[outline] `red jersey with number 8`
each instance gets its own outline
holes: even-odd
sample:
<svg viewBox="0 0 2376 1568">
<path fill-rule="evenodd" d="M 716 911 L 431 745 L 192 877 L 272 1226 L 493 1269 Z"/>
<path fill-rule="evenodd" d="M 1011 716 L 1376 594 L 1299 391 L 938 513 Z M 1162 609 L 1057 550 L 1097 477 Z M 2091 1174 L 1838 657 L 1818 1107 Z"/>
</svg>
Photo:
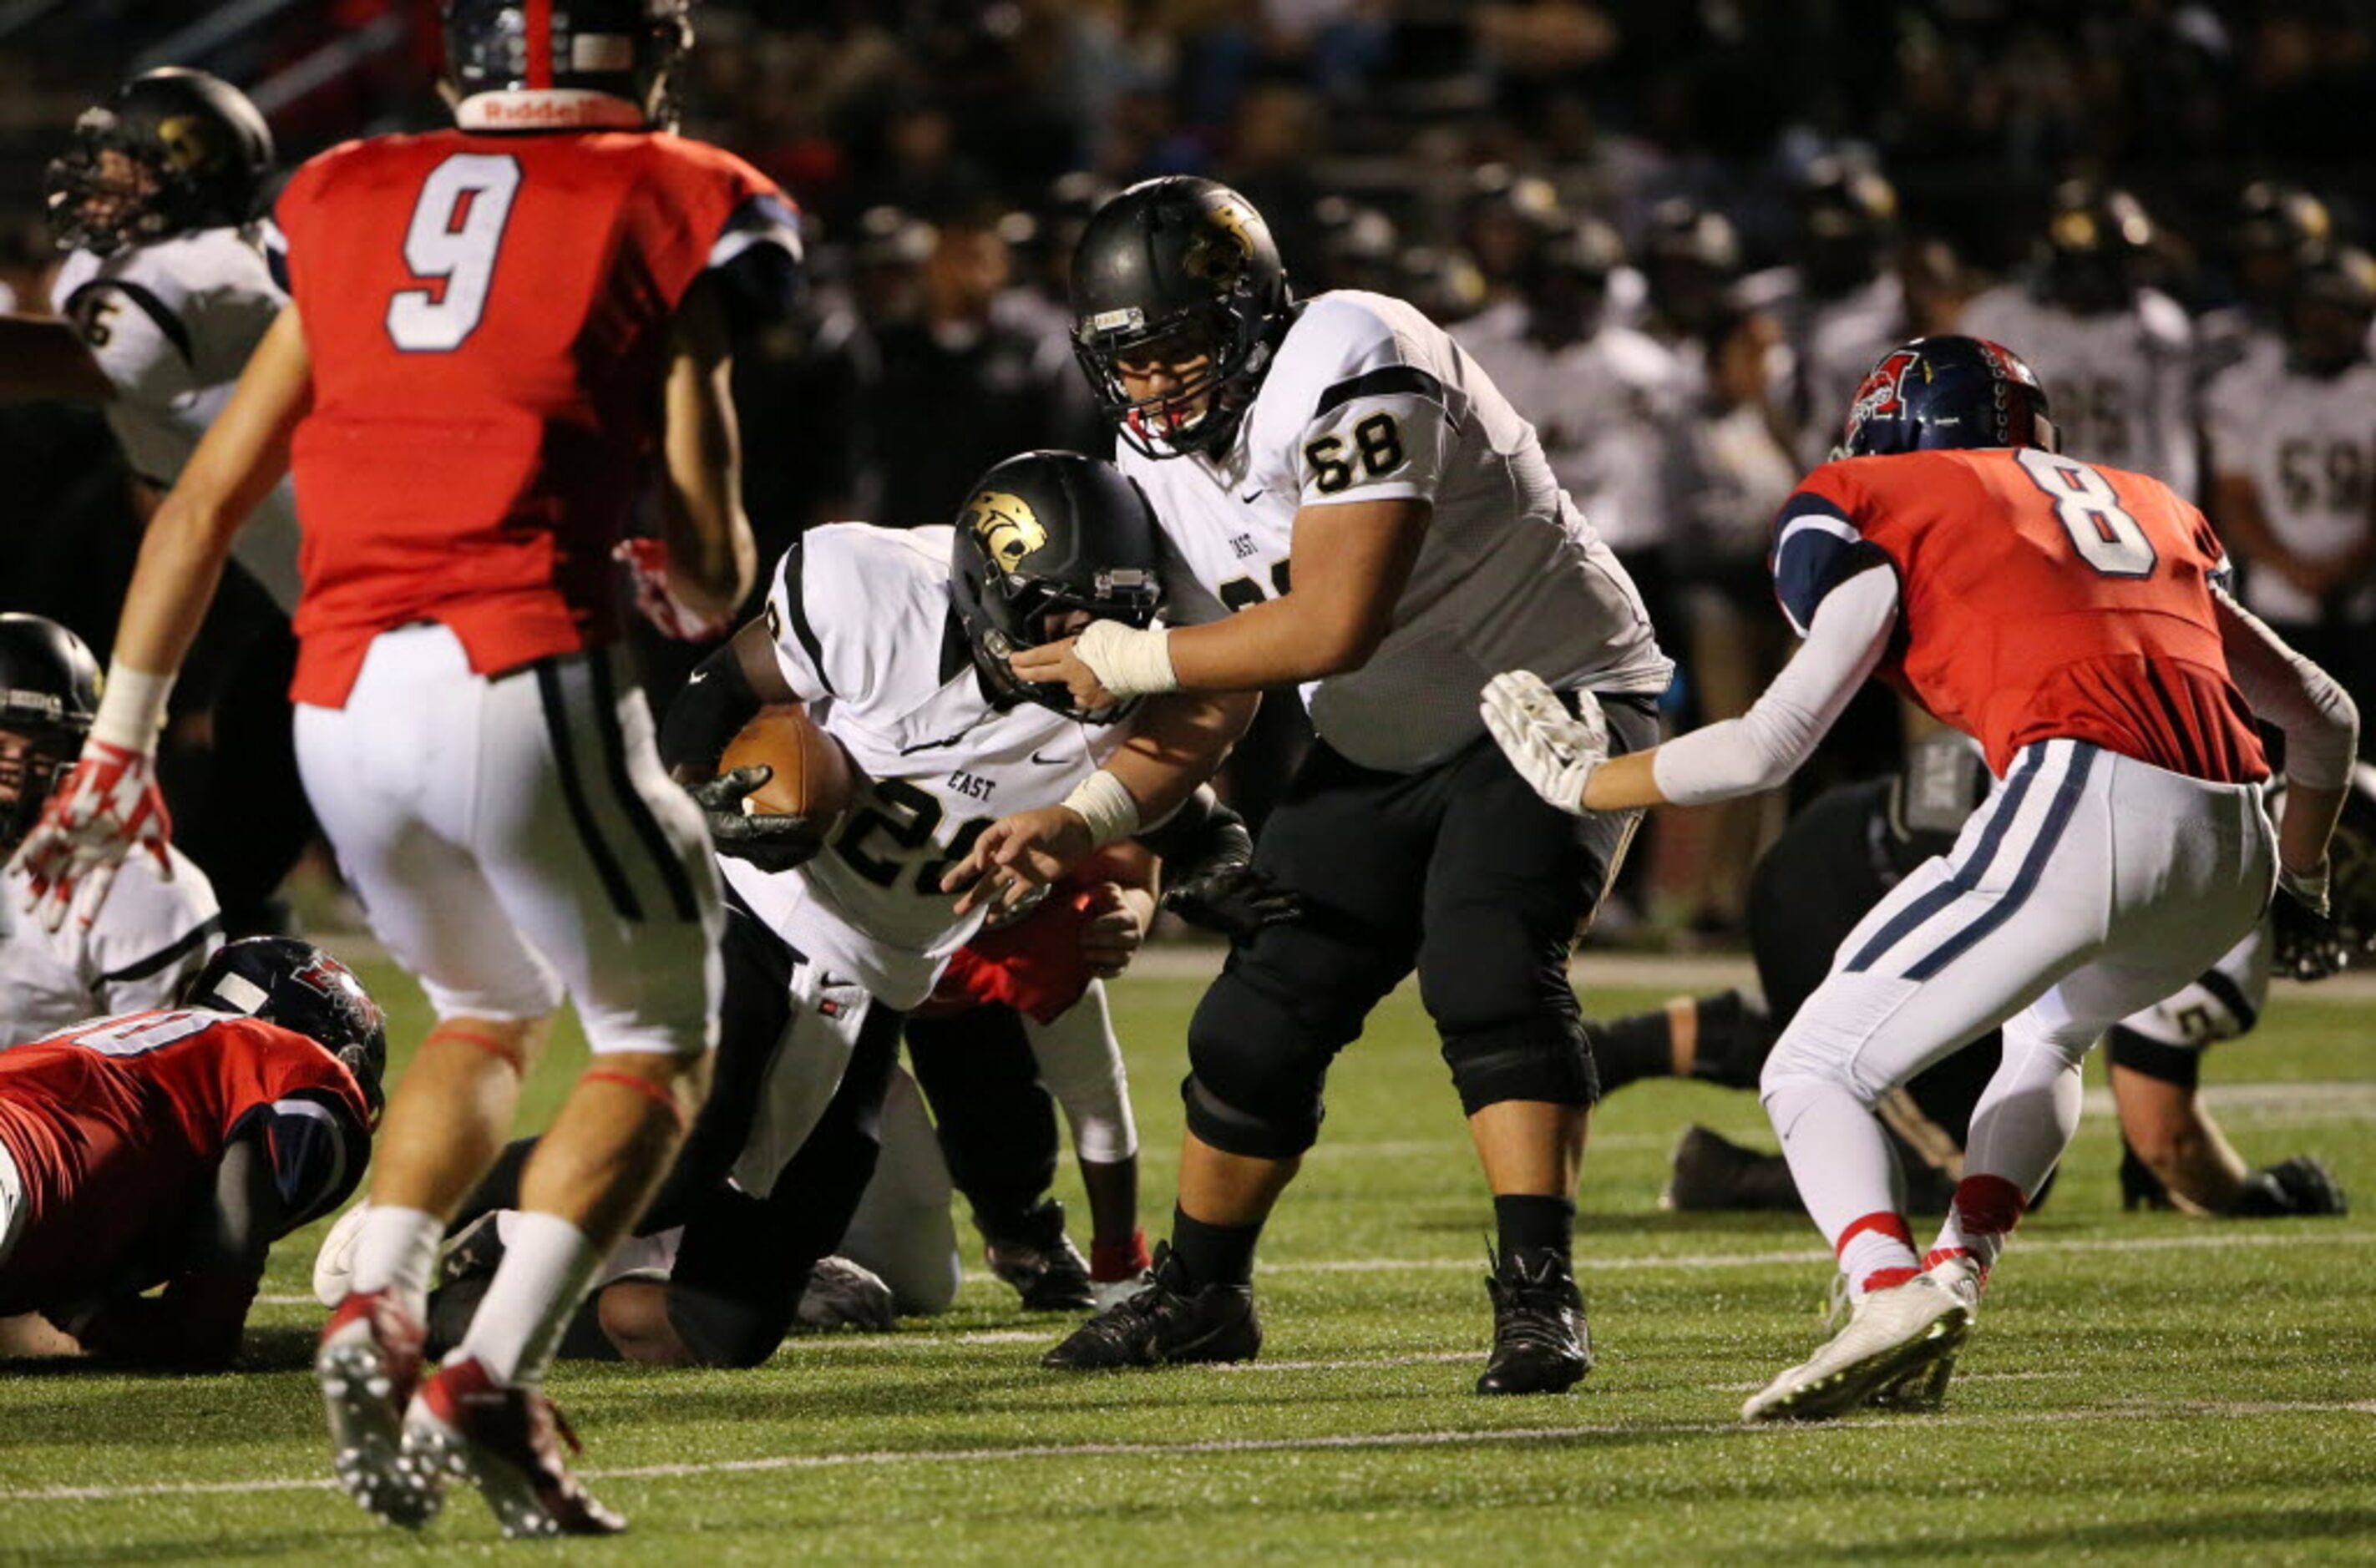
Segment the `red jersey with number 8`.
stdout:
<svg viewBox="0 0 2376 1568">
<path fill-rule="evenodd" d="M 295 432 L 291 462 L 303 529 L 297 701 L 341 707 L 373 636 L 421 619 L 448 624 L 482 675 L 609 641 L 620 631 L 620 589 L 611 558 L 660 436 L 669 321 L 695 279 L 760 238 L 788 234 L 789 210 L 774 184 L 729 152 L 661 133 L 472 134 L 451 131 L 349 143 L 306 162 L 279 198 L 276 217 L 288 240 L 291 291 L 312 359 L 313 404 Z"/>
<path fill-rule="evenodd" d="M 1782 512 L 1774 568 L 1785 607 L 1803 630 L 1823 593 L 1878 551 L 1895 567 L 1901 589 L 1901 626 L 1879 673 L 1944 722 L 1978 739 L 2000 777 L 2021 747 L 2053 737 L 2079 739 L 2164 769 L 2212 782 L 2253 782 L 2269 772 L 2250 709 L 2229 677 L 2209 587 L 2227 569 L 2224 553 L 2204 516 L 2158 481 L 2037 449 L 1937 450 L 1835 461 L 1814 471 Z"/>
</svg>

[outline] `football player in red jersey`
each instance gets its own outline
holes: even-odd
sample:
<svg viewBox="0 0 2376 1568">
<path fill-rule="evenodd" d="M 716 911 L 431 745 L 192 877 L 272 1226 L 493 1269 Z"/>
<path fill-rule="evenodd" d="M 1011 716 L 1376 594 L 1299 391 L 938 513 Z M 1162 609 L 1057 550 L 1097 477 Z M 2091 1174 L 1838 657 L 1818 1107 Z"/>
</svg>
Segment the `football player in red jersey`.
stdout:
<svg viewBox="0 0 2376 1568">
<path fill-rule="evenodd" d="M 380 1012 L 350 971 L 314 947 L 288 938 L 258 937 L 220 948 L 193 978 L 174 1007 L 93 1020 L 0 1052 L 0 1317 L 38 1312 L 92 1355 L 135 1364 L 214 1369 L 232 1362 L 273 1241 L 339 1205 L 362 1176 L 379 1102 L 386 1039 Z"/>
<path fill-rule="evenodd" d="M 1954 848 L 1907 876 L 1859 923 L 1772 1050 L 1760 1087 L 1802 1199 L 1834 1247 L 1856 1308 L 1841 1333 L 1746 1403 L 1746 1420 L 1830 1417 L 1871 1402 L 1936 1404 L 1990 1265 L 2077 1125 L 2082 1058 L 2112 1024 L 2193 980 L 2257 922 L 2275 885 L 2323 911 L 2328 846 L 2349 782 L 2358 719 L 2346 695 L 2228 597 L 2225 557 L 2201 514 L 2156 480 L 2059 456 L 2045 396 L 2028 367 L 1997 344 L 1945 336 L 1916 340 L 1885 356 L 1857 394 L 1839 459 L 1813 473 L 1781 511 L 1772 563 L 1780 603 L 1806 645 L 1749 714 L 1635 754 L 1609 759 L 1590 698 L 1574 714 L 1527 672 L 1497 675 L 1482 704 L 1496 738 L 1545 799 L 1576 813 L 1726 798 L 1776 785 L 1803 760 L 1868 675 L 1879 675 L 1983 747 L 1999 781 Z M 1962 1178 L 1938 1243 L 1921 1258 L 1893 1196 L 1893 1160 L 1873 1104 L 1917 1072 L 2000 1025 L 2004 1060 L 1973 1111 Z M 2287 784 L 2281 829 L 2267 821 L 2256 715 L 2283 731 Z"/>
<path fill-rule="evenodd" d="M 611 1533 L 623 1526 L 569 1475 L 541 1375 L 594 1265 L 646 1203 L 700 1097 L 716 1028 L 721 895 L 698 809 L 666 777 L 622 647 L 617 552 L 639 483 L 657 467 L 671 597 L 700 618 L 739 604 L 754 576 L 727 379 L 735 330 L 786 304 L 799 260 L 790 211 L 772 184 L 729 153 L 666 133 L 668 76 L 690 40 L 683 0 L 447 0 L 445 26 L 457 129 L 349 143 L 306 163 L 279 199 L 292 297 L 148 531 L 116 642 L 114 667 L 84 755 L 22 851 L 55 917 L 95 896 L 129 846 L 157 850 L 166 831 L 150 759 L 163 701 L 243 517 L 287 466 L 304 521 L 295 737 L 308 795 L 382 941 L 422 981 L 439 1018 L 392 1102 L 350 1298 L 331 1318 L 317 1360 L 341 1482 L 368 1510 L 397 1524 L 425 1522 L 449 1473 L 474 1480 L 511 1534 Z M 525 1071 L 566 994 L 596 1052 L 525 1176 L 524 1223 L 466 1343 L 418 1393 L 420 1316 L 445 1219 L 497 1153 Z"/>
</svg>

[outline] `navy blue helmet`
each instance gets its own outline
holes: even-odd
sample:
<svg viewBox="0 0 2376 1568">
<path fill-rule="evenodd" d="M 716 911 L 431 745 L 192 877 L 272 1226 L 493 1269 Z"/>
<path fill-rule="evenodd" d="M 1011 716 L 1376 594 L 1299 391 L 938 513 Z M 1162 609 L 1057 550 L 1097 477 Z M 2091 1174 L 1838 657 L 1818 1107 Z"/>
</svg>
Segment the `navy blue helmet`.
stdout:
<svg viewBox="0 0 2376 1568">
<path fill-rule="evenodd" d="M 2058 448 L 2058 438 L 2049 416 L 2049 398 L 2037 377 L 2023 361 L 1999 344 L 1970 337 L 1945 335 L 1914 339 L 1886 353 L 1861 384 L 1854 398 L 1835 457 L 1895 455 L 1919 450 L 2004 447 Z"/>
<path fill-rule="evenodd" d="M 374 1117 L 383 1102 L 382 1086 L 386 1056 L 385 1016 L 350 969 L 320 949 L 291 937 L 260 936 L 232 942 L 218 950 L 183 989 L 181 1005 L 253 1016 L 309 1037 L 353 1072 Z"/>
</svg>

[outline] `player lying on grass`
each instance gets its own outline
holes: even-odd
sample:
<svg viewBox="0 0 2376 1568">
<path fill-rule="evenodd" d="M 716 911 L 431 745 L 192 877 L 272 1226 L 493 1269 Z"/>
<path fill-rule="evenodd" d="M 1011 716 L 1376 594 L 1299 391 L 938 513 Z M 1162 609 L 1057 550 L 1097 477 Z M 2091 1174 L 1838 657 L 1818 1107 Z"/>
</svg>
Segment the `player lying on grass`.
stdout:
<svg viewBox="0 0 2376 1568">
<path fill-rule="evenodd" d="M 895 530 L 849 523 L 813 530 L 779 562 L 765 612 L 706 661 L 669 716 L 662 749 L 682 775 L 703 778 L 763 705 L 804 704 L 861 776 L 850 808 L 827 823 L 742 809 L 766 775 L 742 769 L 699 786 L 730 893 L 722 957 L 727 975 L 715 1089 L 641 1230 L 684 1227 L 671 1279 L 613 1283 L 596 1301 L 600 1329 L 626 1359 L 668 1364 L 755 1365 L 780 1344 L 814 1264 L 838 1241 L 876 1159 L 875 1123 L 908 1012 L 924 1001 L 950 956 L 977 934 L 993 899 L 963 900 L 940 889 L 943 873 L 1004 809 L 1076 802 L 1111 842 L 1136 834 L 1182 866 L 1174 898 L 1218 903 L 1217 919 L 1257 919 L 1244 829 L 1196 789 L 1251 717 L 1253 699 L 1176 698 L 1085 711 L 1060 688 L 1026 687 L 1008 671 L 1007 654 L 1105 616 L 1147 624 L 1159 610 L 1154 529 L 1143 495 L 1109 465 L 1070 454 L 1035 452 L 992 468 L 960 513 L 957 527 Z"/>
<path fill-rule="evenodd" d="M 1592 1026 L 1605 1093 L 1645 1077 L 1674 1076 L 1752 1090 L 1778 1034 L 1823 979 L 1841 941 L 1892 886 L 1935 855 L 1945 854 L 1988 779 L 1978 754 L 1960 736 L 1945 735 L 1916 747 L 1904 774 L 1830 790 L 1794 817 L 1752 874 L 1747 917 L 1764 1006 L 1736 991 L 1671 1001 L 1662 1009 Z M 2267 1005 L 2271 968 L 2299 980 L 2329 976 L 2376 939 L 2376 769 L 2358 766 L 2333 852 L 2334 919 L 2322 921 L 2296 900 L 2284 899 L 2239 944 L 2190 985 L 2114 1025 L 2107 1039 L 2110 1085 L 2125 1147 L 2119 1176 L 2126 1203 L 2234 1218 L 2346 1213 L 2345 1194 L 2321 1160 L 2305 1155 L 2250 1170 L 2216 1123 L 2197 1088 L 2207 1047 L 2251 1034 Z M 1973 1107 L 2002 1061 L 1999 1033 L 1992 1030 L 1884 1096 L 1877 1107 L 1908 1187 L 1910 1209 L 1938 1213 L 1952 1200 Z M 1662 1203 L 1677 1210 L 1800 1209 L 1786 1161 L 1693 1126 L 1679 1145 Z"/>
<path fill-rule="evenodd" d="M 2227 596 L 2227 561 L 2202 515 L 2157 481 L 2058 455 L 2045 394 L 2027 367 L 1997 344 L 1949 336 L 1916 340 L 1886 355 L 1858 392 L 1839 459 L 1813 473 L 1782 509 L 1773 560 L 1778 599 L 1806 644 L 1749 713 L 1638 754 L 1610 757 L 1597 703 L 1560 697 L 1523 671 L 1490 682 L 1481 707 L 1497 740 L 1546 801 L 1577 813 L 1713 801 L 1776 786 L 1801 763 L 1867 677 L 1878 672 L 1944 722 L 1978 739 L 2000 781 L 1946 855 L 1902 880 L 1847 935 L 1830 971 L 1783 1031 L 1762 1074 L 1762 1095 L 1807 1208 L 1834 1248 L 1856 1307 L 1839 1335 L 1746 1402 L 1747 1420 L 1834 1416 L 1879 1397 L 1936 1400 L 1971 1324 L 1991 1265 L 2076 1129 L 2084 1055 L 2112 1025 L 2193 981 L 2253 929 L 2276 885 L 2324 912 L 2329 840 L 2350 778 L 2358 717 L 2347 695 Z M 1893 1189 L 1894 1160 L 1875 1109 L 1884 1095 L 1988 1029 L 2002 1026 L 2005 1057 L 1974 1109 L 1963 1176 L 1936 1243 L 1919 1255 Z M 2265 814 L 2256 715 L 2284 731 L 2288 783 L 2281 830 Z"/>
<path fill-rule="evenodd" d="M 177 849 L 168 849 L 169 875 L 152 861 L 137 861 L 125 868 L 113 895 L 90 921 L 68 921 L 54 930 L 32 915 L 32 881 L 18 868 L 0 873 L 0 1043 L 33 1039 L 81 1020 L 143 1011 L 167 1004 L 220 943 L 216 897 L 204 873 Z M 89 732 L 98 702 L 99 670 L 87 646 L 65 627 L 41 616 L 0 613 L 0 857 L 13 854 L 70 768 Z"/>
<path fill-rule="evenodd" d="M 229 944 L 207 961 L 172 1007 L 90 1021 L 0 1052 L 0 1317 L 38 1313 L 75 1348 L 109 1360 L 193 1369 L 231 1364 L 272 1241 L 337 1206 L 357 1184 L 368 1161 L 386 1052 L 382 1014 L 350 972 L 317 948 L 269 936 Z"/>
</svg>

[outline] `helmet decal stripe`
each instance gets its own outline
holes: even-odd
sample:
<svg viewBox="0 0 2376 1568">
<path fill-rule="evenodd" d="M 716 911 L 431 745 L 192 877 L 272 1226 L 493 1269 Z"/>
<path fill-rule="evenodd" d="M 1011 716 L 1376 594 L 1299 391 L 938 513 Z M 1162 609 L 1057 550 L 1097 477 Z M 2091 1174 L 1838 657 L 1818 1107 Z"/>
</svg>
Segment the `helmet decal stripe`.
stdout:
<svg viewBox="0 0 2376 1568">
<path fill-rule="evenodd" d="M 552 0 L 526 0 L 525 12 L 526 82 L 530 90 L 552 89 L 553 85 Z"/>
</svg>

